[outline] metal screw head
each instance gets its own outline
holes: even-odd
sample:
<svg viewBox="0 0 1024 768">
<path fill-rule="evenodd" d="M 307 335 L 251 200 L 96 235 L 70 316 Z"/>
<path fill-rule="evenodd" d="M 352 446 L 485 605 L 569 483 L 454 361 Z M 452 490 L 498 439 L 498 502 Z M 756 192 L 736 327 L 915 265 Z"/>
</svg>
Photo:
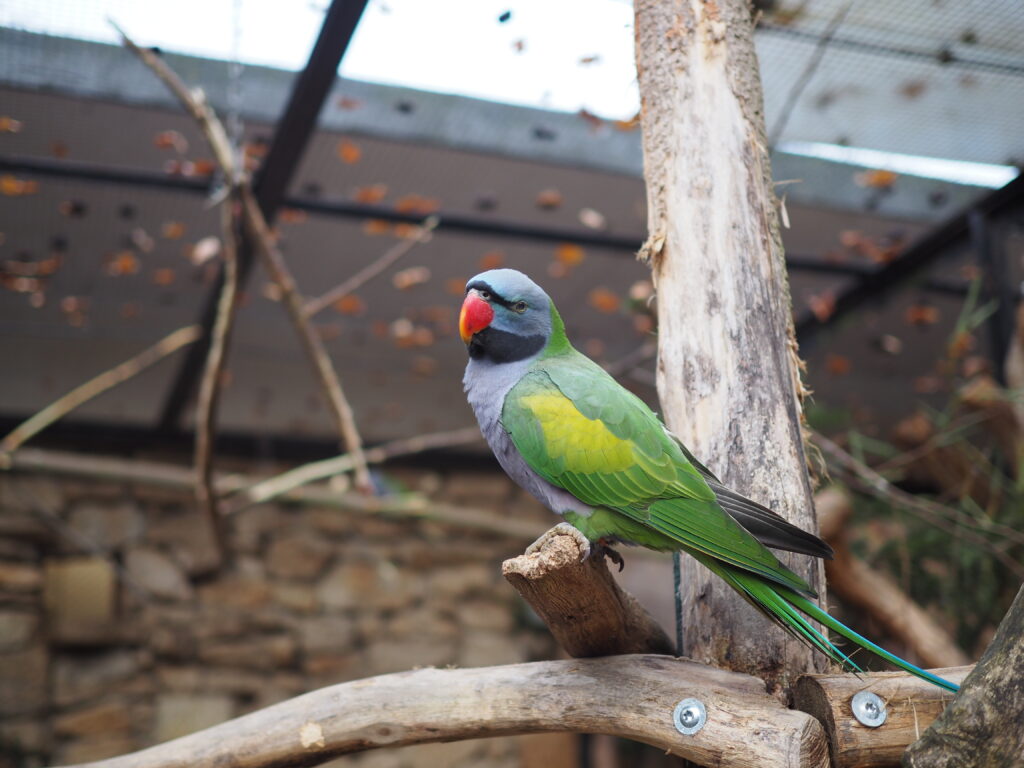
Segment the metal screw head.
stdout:
<svg viewBox="0 0 1024 768">
<path fill-rule="evenodd" d="M 708 719 L 705 707 L 700 700 L 693 698 L 685 698 L 676 705 L 673 714 L 673 722 L 677 730 L 683 735 L 693 735 L 702 729 Z"/>
<path fill-rule="evenodd" d="M 852 713 L 858 722 L 869 727 L 876 728 L 884 724 L 887 718 L 887 712 L 885 703 L 877 694 L 867 691 L 860 691 L 853 696 L 850 702 Z"/>
</svg>

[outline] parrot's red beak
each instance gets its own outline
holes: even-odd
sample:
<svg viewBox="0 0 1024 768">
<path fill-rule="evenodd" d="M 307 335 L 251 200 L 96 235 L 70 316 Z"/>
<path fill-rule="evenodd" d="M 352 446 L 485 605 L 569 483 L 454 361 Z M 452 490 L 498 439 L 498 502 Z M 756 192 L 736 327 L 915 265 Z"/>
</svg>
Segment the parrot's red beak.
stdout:
<svg viewBox="0 0 1024 768">
<path fill-rule="evenodd" d="M 494 312 L 489 303 L 480 298 L 477 290 L 470 290 L 463 303 L 460 314 L 459 323 L 459 332 L 464 343 L 468 344 L 474 334 L 488 327 L 494 317 Z"/>
</svg>

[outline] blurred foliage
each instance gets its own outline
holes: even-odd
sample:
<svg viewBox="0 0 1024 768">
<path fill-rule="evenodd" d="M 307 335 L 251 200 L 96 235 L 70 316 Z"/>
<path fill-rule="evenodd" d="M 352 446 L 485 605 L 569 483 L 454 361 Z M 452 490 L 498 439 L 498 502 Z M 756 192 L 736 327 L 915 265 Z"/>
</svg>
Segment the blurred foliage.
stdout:
<svg viewBox="0 0 1024 768">
<path fill-rule="evenodd" d="M 855 511 L 850 537 L 851 549 L 871 564 L 894 577 L 901 587 L 952 631 L 957 642 L 971 655 L 981 654 L 1021 585 L 1019 575 L 1006 562 L 1024 563 L 1024 414 L 1020 407 L 1024 392 L 1003 389 L 989 377 L 986 367 L 967 360 L 966 351 L 974 348 L 973 339 L 995 308 L 990 304 L 980 306 L 978 284 L 975 280 L 944 354 L 934 369 L 945 381 L 944 391 L 952 393 L 941 410 L 921 405 L 917 413 L 896 425 L 889 439 L 868 436 L 856 429 L 848 411 L 817 404 L 807 412 L 812 427 L 837 437 L 851 455 L 903 490 L 941 504 L 955 522 L 953 532 L 894 500 L 864 493 L 864 488 L 852 487 Z"/>
</svg>

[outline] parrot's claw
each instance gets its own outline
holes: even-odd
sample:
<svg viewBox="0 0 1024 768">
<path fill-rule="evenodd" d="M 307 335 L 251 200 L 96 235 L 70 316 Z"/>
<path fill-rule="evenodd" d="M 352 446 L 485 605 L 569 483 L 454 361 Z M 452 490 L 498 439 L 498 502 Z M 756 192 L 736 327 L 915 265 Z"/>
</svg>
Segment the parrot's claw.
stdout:
<svg viewBox="0 0 1024 768">
<path fill-rule="evenodd" d="M 618 571 L 621 572 L 624 568 L 624 559 L 621 554 L 606 543 L 604 539 L 600 539 L 597 544 L 597 551 L 612 561 L 612 563 L 618 566 Z"/>
<path fill-rule="evenodd" d="M 525 554 L 529 555 L 540 551 L 543 547 L 551 538 L 561 535 L 567 535 L 573 538 L 578 545 L 582 553 L 581 562 L 587 559 L 592 554 L 592 546 L 589 540 L 577 528 L 566 522 L 561 522 L 549 529 L 526 548 Z"/>
</svg>

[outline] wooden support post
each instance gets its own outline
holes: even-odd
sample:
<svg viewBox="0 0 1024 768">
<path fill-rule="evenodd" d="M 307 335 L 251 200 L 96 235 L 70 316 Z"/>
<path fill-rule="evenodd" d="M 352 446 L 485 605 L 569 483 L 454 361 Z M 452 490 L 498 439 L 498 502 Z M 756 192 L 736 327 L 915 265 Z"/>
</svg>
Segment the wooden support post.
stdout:
<svg viewBox="0 0 1024 768">
<path fill-rule="evenodd" d="M 658 391 L 667 424 L 725 484 L 770 507 L 798 527 L 814 532 L 815 521 L 801 433 L 799 364 L 793 332 L 791 306 L 768 155 L 750 1 L 636 0 L 636 57 L 640 90 L 649 237 L 640 254 L 650 264 L 657 294 L 659 332 Z M 825 661 L 765 619 L 728 586 L 690 558 L 682 558 L 683 652 L 697 660 L 764 677 L 774 690 L 785 689 L 802 672 L 826 670 Z M 780 559 L 823 595 L 824 582 L 821 564 L 804 556 L 781 555 Z"/>
<path fill-rule="evenodd" d="M 824 726 L 831 754 L 833 768 L 897 766 L 905 749 L 920 736 L 954 698 L 954 694 L 903 672 L 882 672 L 857 676 L 852 674 L 806 675 L 797 680 L 794 695 L 795 707 L 812 715 Z M 860 691 L 868 691 L 880 697 L 886 706 L 886 719 L 883 725 L 873 728 L 860 723 L 854 716 L 851 706 L 851 698 Z M 959 684 L 973 668 L 966 666 L 933 670 L 936 674 Z"/>
<path fill-rule="evenodd" d="M 803 767 L 825 768 L 829 761 L 820 723 L 805 713 L 786 709 L 764 691 L 763 683 L 755 678 L 663 656 L 633 655 L 530 663 L 474 669 L 420 669 L 326 687 L 196 733 L 133 754 L 89 764 L 89 768 L 185 768 L 193 766 L 229 765 L 235 768 L 269 768 L 314 766 L 341 755 L 383 747 L 527 733 L 554 732 L 604 733 L 642 741 L 700 764 L 726 768 Z M 675 703 L 690 696 L 705 703 L 707 723 L 694 735 L 682 735 L 672 723 Z"/>
</svg>

